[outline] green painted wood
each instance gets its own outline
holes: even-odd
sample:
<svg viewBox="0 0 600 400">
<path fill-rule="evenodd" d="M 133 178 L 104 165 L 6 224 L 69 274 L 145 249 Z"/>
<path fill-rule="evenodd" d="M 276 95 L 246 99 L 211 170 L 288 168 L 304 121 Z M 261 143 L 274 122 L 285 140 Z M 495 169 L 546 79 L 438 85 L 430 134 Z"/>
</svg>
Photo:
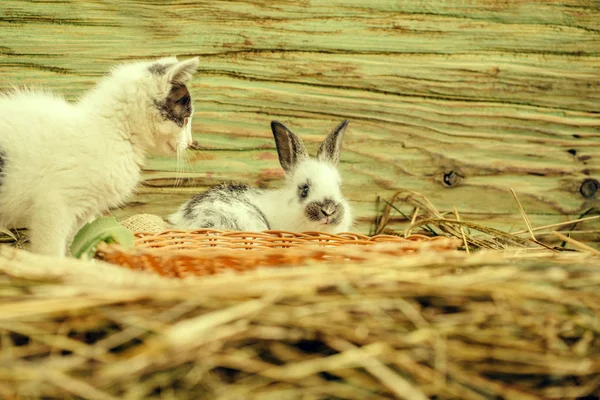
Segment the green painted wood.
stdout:
<svg viewBox="0 0 600 400">
<path fill-rule="evenodd" d="M 514 231 L 525 227 L 509 189 L 515 189 L 534 226 L 565 221 L 599 206 L 599 192 L 586 199 L 579 190 L 586 179 L 600 179 L 600 6 L 597 1 L 575 0 L 550 2 L 478 0 L 430 1 L 417 0 L 209 1 L 27 1 L 3 0 L 0 4 L 0 85 L 42 85 L 75 99 L 113 64 L 124 60 L 168 55 L 201 56 L 201 68 L 191 87 L 195 105 L 194 137 L 203 148 L 190 151 L 186 172 L 180 173 L 175 159 L 151 159 L 134 202 L 113 213 L 120 217 L 143 211 L 165 216 L 192 194 L 222 180 L 238 180 L 265 187 L 276 187 L 282 178 L 269 128 L 270 119 L 279 119 L 300 134 L 313 152 L 324 135 L 344 117 L 351 120 L 344 144 L 341 167 L 345 182 L 344 190 L 356 208 L 359 232 L 368 232 L 376 212 L 375 197 L 389 198 L 399 188 L 422 192 L 443 212 L 456 206 L 464 219 Z M 586 223 L 578 229 L 600 230 L 600 222 Z M 579 238 L 594 240 L 596 234 L 588 233 Z M 182 185 L 174 187 L 177 177 L 185 178 Z M 455 182 L 450 188 L 443 180 Z M 399 217 L 394 226 L 404 223 Z"/>
</svg>

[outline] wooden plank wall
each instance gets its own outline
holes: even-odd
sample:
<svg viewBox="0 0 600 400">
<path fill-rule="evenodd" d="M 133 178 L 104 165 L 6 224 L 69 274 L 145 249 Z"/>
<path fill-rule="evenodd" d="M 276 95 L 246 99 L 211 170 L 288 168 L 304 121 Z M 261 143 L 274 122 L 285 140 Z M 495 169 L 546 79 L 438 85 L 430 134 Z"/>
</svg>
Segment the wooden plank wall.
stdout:
<svg viewBox="0 0 600 400">
<path fill-rule="evenodd" d="M 159 1 L 95 0 L 28 1 L 2 0 L 0 7 L 0 86 L 19 84 L 44 85 L 74 100 L 113 64 L 124 60 L 171 55 L 201 57 L 201 68 L 191 88 L 195 103 L 194 136 L 203 149 L 191 151 L 184 186 L 174 187 L 178 167 L 173 159 L 152 159 L 135 201 L 114 213 L 120 217 L 145 211 L 165 216 L 190 195 L 222 180 L 236 179 L 265 187 L 275 187 L 281 174 L 268 124 L 276 118 L 298 132 L 313 151 L 324 134 L 345 117 L 351 120 L 344 145 L 341 168 L 345 181 L 345 192 L 355 206 L 358 217 L 357 231 L 368 232 L 374 218 L 376 195 L 388 198 L 398 189 L 411 189 L 425 194 L 438 209 L 450 212 L 455 205 L 463 218 L 512 231 L 525 227 L 509 189 L 515 189 L 534 226 L 570 220 L 599 206 L 600 154 L 600 1 L 581 0 L 550 1 L 522 0 L 335 0 Z M 580 228 L 600 230 L 598 220 Z"/>
</svg>

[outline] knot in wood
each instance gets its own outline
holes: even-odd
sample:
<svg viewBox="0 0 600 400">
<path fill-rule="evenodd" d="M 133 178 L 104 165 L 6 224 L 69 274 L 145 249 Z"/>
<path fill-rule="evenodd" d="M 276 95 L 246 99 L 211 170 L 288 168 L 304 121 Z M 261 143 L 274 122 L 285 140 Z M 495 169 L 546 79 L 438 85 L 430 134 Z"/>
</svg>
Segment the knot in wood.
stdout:
<svg viewBox="0 0 600 400">
<path fill-rule="evenodd" d="M 585 198 L 589 198 L 594 197 L 596 193 L 600 187 L 600 182 L 597 181 L 599 180 L 589 178 L 584 180 L 580 187 L 580 191 L 581 195 Z"/>
<path fill-rule="evenodd" d="M 453 170 L 449 171 L 451 172 L 445 173 L 444 172 L 443 180 L 444 184 L 450 187 L 455 186 L 458 182 L 460 177 L 458 173 L 457 173 Z"/>
</svg>

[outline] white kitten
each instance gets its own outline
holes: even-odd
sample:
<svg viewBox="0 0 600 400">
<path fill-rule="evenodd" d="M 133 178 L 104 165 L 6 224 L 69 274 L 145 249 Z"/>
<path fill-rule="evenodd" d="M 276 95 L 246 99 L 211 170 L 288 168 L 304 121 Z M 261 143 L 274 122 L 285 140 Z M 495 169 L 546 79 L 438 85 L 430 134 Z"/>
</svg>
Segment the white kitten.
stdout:
<svg viewBox="0 0 600 400">
<path fill-rule="evenodd" d="M 16 90 L 0 95 L 0 227 L 28 227 L 30 232 L 31 249 L 36 252 L 56 256 L 64 255 L 68 244 L 77 231 L 84 223 L 105 210 L 122 205 L 132 194 L 140 178 L 140 171 L 147 153 L 159 155 L 173 155 L 183 151 L 191 144 L 192 99 L 185 83 L 191 79 L 199 64 L 198 57 L 180 63 L 174 56 L 153 61 L 134 62 L 116 67 L 77 103 L 70 103 L 57 96 L 38 90 Z"/>
</svg>

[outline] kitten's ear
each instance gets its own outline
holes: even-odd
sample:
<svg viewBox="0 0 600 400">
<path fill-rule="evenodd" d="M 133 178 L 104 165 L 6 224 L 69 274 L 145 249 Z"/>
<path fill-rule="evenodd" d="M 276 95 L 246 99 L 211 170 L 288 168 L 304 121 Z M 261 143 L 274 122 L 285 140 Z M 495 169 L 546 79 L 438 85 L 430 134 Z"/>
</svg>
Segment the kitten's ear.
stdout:
<svg viewBox="0 0 600 400">
<path fill-rule="evenodd" d="M 297 136 L 281 123 L 277 121 L 271 121 L 271 127 L 275 140 L 280 163 L 282 167 L 286 172 L 286 173 L 292 171 L 298 163 L 300 161 L 308 157 L 308 154 L 304 145 L 300 138 Z"/>
<path fill-rule="evenodd" d="M 345 120 L 337 126 L 326 138 L 321 144 L 318 150 L 317 159 L 321 161 L 325 161 L 331 163 L 336 166 L 339 162 L 342 145 L 342 140 L 347 126 L 349 122 L 348 120 Z"/>
<path fill-rule="evenodd" d="M 167 76 L 168 82 L 173 83 L 179 83 L 184 84 L 191 79 L 193 75 L 196 71 L 199 65 L 199 57 L 195 57 L 188 60 L 179 62 L 174 65 L 169 67 L 167 71 Z"/>
</svg>

